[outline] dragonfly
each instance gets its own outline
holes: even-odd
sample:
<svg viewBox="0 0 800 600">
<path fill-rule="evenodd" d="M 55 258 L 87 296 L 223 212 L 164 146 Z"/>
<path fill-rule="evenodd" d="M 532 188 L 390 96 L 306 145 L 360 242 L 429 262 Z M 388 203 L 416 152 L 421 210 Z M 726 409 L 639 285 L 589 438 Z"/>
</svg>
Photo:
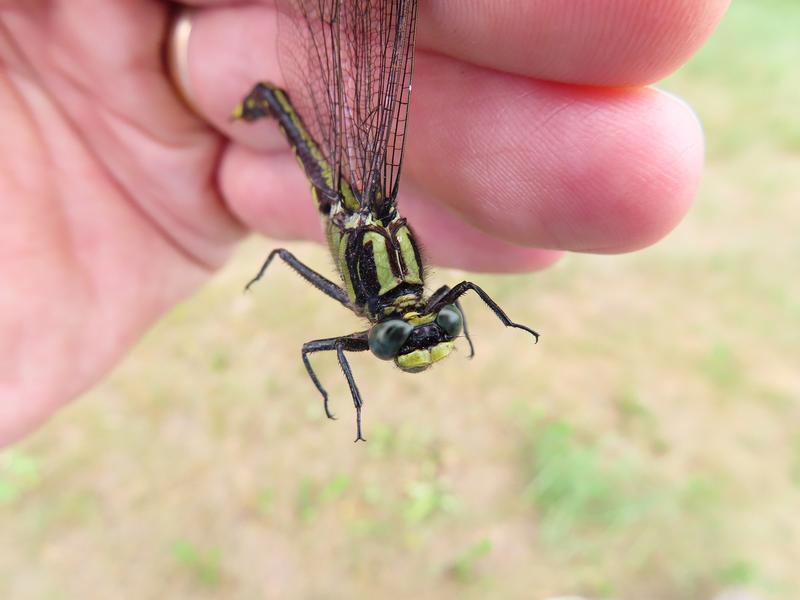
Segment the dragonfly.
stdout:
<svg viewBox="0 0 800 600">
<path fill-rule="evenodd" d="M 279 0 L 279 59 L 285 82 L 282 88 L 266 81 L 257 83 L 233 112 L 234 119 L 250 122 L 265 118 L 275 119 L 310 183 L 311 195 L 319 212 L 338 276 L 336 283 L 311 268 L 283 247 L 272 251 L 246 289 L 259 281 L 277 257 L 315 288 L 369 322 L 364 331 L 306 342 L 300 354 L 308 375 L 322 397 L 325 414 L 333 420 L 328 394 L 315 372 L 309 355 L 334 351 L 346 379 L 356 411 L 356 442 L 363 440 L 361 412 L 364 403 L 348 361 L 348 353 L 369 351 L 380 360 L 391 361 L 405 373 L 423 372 L 452 353 L 456 339 L 464 335 L 473 358 L 474 347 L 459 299 L 468 292 L 475 292 L 505 326 L 526 331 L 538 342 L 538 332 L 511 319 L 480 286 L 468 280 L 427 293 L 424 259 L 411 227 L 398 211 L 397 198 L 408 125 L 419 0 Z"/>
</svg>

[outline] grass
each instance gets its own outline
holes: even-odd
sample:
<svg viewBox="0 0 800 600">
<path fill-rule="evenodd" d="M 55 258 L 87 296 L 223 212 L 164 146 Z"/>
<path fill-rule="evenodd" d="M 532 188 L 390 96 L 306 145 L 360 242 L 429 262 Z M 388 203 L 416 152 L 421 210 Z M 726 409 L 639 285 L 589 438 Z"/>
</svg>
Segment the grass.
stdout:
<svg viewBox="0 0 800 600">
<path fill-rule="evenodd" d="M 547 330 L 539 346 L 501 329 L 485 311 L 469 311 L 479 354 L 467 368 L 456 359 L 426 375 L 409 377 L 370 357 L 355 356 L 352 364 L 365 396 L 366 445 L 353 446 L 352 404 L 335 360 L 314 357 L 340 420 L 329 423 L 298 359 L 298 346 L 311 335 L 327 336 L 357 328 L 357 321 L 311 292 L 283 268 L 270 274 L 270 282 L 246 297 L 237 293 L 269 245 L 253 240 L 203 292 L 178 308 L 148 335 L 113 376 L 24 443 L 0 455 L 0 597 L 17 599 L 94 597 L 151 598 L 371 597 L 524 598 L 581 593 L 600 598 L 707 599 L 727 588 L 746 588 L 768 599 L 800 597 L 796 558 L 800 553 L 800 437 L 796 426 L 800 407 L 800 281 L 795 264 L 800 252 L 800 216 L 796 202 L 800 179 L 800 91 L 796 64 L 800 51 L 800 4 L 791 0 L 738 0 L 707 48 L 663 85 L 691 101 L 706 124 L 709 164 L 698 205 L 669 239 L 646 251 L 623 257 L 575 256 L 548 272 L 532 276 L 480 278 L 514 317 Z M 296 251 L 313 265 L 329 265 L 322 248 L 298 245 Z"/>
<path fill-rule="evenodd" d="M 456 558 L 450 566 L 450 571 L 455 578 L 462 582 L 472 582 L 477 576 L 476 571 L 481 560 L 490 554 L 492 548 L 491 541 L 485 538 L 468 548 Z"/>
<path fill-rule="evenodd" d="M 221 581 L 221 566 L 222 554 L 219 548 L 205 549 L 200 548 L 188 541 L 178 541 L 173 544 L 171 548 L 172 555 L 181 568 L 185 570 L 190 577 L 203 586 L 218 587 Z"/>
<path fill-rule="evenodd" d="M 642 490 L 652 489 L 641 468 L 616 458 L 603 462 L 597 443 L 580 443 L 572 426 L 560 420 L 543 426 L 531 427 L 530 442 L 526 455 L 531 480 L 524 493 L 537 507 L 541 520 L 541 538 L 545 543 L 563 548 L 584 535 L 587 529 L 598 528 L 606 535 L 609 530 L 629 527 L 640 523 L 652 510 L 651 506 L 664 493 L 654 489 L 651 496 Z"/>
<path fill-rule="evenodd" d="M 676 481 L 657 471 L 636 452 L 623 446 L 625 440 L 608 433 L 599 438 L 579 431 L 566 421 L 531 417 L 523 431 L 528 441 L 523 450 L 523 465 L 529 480 L 523 494 L 537 512 L 538 542 L 544 552 L 567 565 L 582 564 L 593 566 L 586 575 L 575 582 L 585 593 L 604 596 L 616 593 L 619 581 L 637 582 L 635 586 L 625 586 L 626 594 L 636 593 L 636 597 L 654 597 L 663 591 L 647 582 L 658 571 L 655 565 L 686 562 L 679 574 L 666 573 L 661 576 L 680 576 L 679 587 L 682 596 L 700 596 L 720 572 L 725 573 L 738 555 L 727 557 L 723 551 L 709 558 L 702 555 L 710 542 L 722 542 L 726 536 L 715 516 L 725 509 L 722 500 L 724 487 L 707 474 L 699 472 L 684 475 Z"/>
<path fill-rule="evenodd" d="M 23 451 L 12 449 L 0 454 L 0 506 L 14 506 L 27 492 L 36 488 L 41 479 L 39 461 L 31 455 Z"/>
</svg>

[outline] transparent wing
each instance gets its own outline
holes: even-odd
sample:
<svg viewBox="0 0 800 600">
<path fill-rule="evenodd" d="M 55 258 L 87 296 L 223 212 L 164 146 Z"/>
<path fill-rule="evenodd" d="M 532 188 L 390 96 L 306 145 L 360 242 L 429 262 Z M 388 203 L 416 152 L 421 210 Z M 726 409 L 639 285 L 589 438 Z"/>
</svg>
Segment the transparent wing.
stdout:
<svg viewBox="0 0 800 600">
<path fill-rule="evenodd" d="M 378 214 L 388 214 L 395 200 L 403 156 L 410 97 L 418 0 L 281 0 L 280 56 L 287 91 L 334 170 L 346 178 L 360 200 L 362 207 L 369 207 Z"/>
<path fill-rule="evenodd" d="M 279 57 L 284 80 L 284 87 L 307 128 L 318 144 L 334 172 L 339 172 L 341 163 L 341 70 L 339 29 L 337 25 L 339 18 L 341 0 L 278 0 L 279 20 Z M 339 181 L 335 180 L 335 187 L 337 192 Z"/>
</svg>

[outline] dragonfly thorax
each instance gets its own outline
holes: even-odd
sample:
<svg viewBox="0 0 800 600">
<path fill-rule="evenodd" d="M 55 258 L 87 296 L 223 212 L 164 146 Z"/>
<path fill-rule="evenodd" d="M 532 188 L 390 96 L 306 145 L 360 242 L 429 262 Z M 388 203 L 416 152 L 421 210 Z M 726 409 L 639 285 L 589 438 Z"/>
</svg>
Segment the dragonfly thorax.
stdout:
<svg viewBox="0 0 800 600">
<path fill-rule="evenodd" d="M 329 219 L 327 225 L 328 242 L 350 302 L 355 311 L 367 317 L 373 324 L 382 320 L 390 313 L 419 309 L 424 291 L 424 275 L 420 253 L 411 230 L 405 220 L 397 215 L 386 225 L 380 223 L 370 212 L 361 213 Z"/>
</svg>

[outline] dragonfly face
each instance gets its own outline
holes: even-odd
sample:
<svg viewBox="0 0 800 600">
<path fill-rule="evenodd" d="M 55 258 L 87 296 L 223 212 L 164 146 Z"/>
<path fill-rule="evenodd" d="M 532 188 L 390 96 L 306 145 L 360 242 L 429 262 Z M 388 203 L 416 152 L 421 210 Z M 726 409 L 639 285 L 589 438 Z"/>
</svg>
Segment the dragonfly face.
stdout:
<svg viewBox="0 0 800 600">
<path fill-rule="evenodd" d="M 406 372 L 414 373 L 421 372 L 450 354 L 454 347 L 454 341 L 463 330 L 463 317 L 456 305 L 446 305 L 437 312 L 423 315 L 414 312 L 406 313 L 402 319 L 390 319 L 374 325 L 369 332 L 368 339 L 370 349 L 375 356 L 384 360 L 393 360 L 399 368 Z"/>
</svg>

